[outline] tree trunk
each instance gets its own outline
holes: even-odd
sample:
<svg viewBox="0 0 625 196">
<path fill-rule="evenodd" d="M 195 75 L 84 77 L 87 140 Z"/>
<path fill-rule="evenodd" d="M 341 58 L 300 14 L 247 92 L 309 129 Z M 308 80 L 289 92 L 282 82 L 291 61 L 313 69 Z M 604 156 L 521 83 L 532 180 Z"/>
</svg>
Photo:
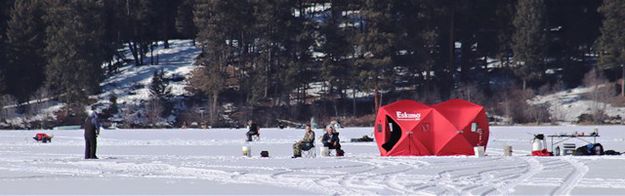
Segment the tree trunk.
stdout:
<svg viewBox="0 0 625 196">
<path fill-rule="evenodd" d="M 378 110 L 380 105 L 380 96 L 377 86 L 374 91 L 374 106 L 375 112 L 376 114 Z"/>
<path fill-rule="evenodd" d="M 108 75 L 112 75 L 113 71 L 113 65 L 114 67 L 113 60 L 114 59 L 109 59 L 107 69 L 108 67 Z"/>
<path fill-rule="evenodd" d="M 450 14 L 451 14 L 450 18 L 449 41 L 449 64 L 450 72 L 452 79 L 452 83 L 455 82 L 453 76 L 456 74 L 454 74 L 457 70 L 455 66 L 454 60 L 455 58 L 455 42 L 454 38 L 455 18 L 455 8 L 454 1 L 452 1 L 451 9 Z"/>
<path fill-rule="evenodd" d="M 622 76 L 621 80 L 622 78 L 621 85 L 621 96 L 625 97 L 625 65 L 621 65 L 622 67 Z"/>
<path fill-rule="evenodd" d="M 144 65 L 145 52 L 144 49 L 143 44 L 139 43 L 138 42 L 139 48 L 138 46 L 139 56 L 139 63 L 140 65 Z"/>
<path fill-rule="evenodd" d="M 153 50 L 154 52 L 154 45 L 155 44 L 151 43 L 149 48 L 150 52 L 150 65 L 154 65 L 155 64 Z"/>
<path fill-rule="evenodd" d="M 271 47 L 269 47 L 268 56 L 268 61 L 264 71 L 265 71 L 265 78 L 266 76 L 264 91 L 264 96 L 265 98 L 268 97 L 268 93 L 269 87 L 271 83 L 270 80 L 270 74 L 272 59 L 272 52 Z"/>
<path fill-rule="evenodd" d="M 338 113 L 337 100 L 335 97 L 333 100 L 333 104 L 335 116 L 337 119 L 339 115 Z"/>
<path fill-rule="evenodd" d="M 210 110 L 210 120 L 211 126 L 214 125 L 215 121 L 215 117 L 217 112 L 218 102 L 219 93 L 215 91 L 213 91 L 212 96 L 212 102 Z"/>
<path fill-rule="evenodd" d="M 352 102 L 353 106 L 353 115 L 354 117 L 357 116 L 356 105 L 356 91 L 354 88 L 352 92 L 353 104 Z"/>
<path fill-rule="evenodd" d="M 134 45 L 133 42 L 129 41 L 127 43 L 130 50 L 135 61 L 135 65 L 139 66 L 140 64 L 139 57 L 136 45 L 136 42 Z"/>
</svg>

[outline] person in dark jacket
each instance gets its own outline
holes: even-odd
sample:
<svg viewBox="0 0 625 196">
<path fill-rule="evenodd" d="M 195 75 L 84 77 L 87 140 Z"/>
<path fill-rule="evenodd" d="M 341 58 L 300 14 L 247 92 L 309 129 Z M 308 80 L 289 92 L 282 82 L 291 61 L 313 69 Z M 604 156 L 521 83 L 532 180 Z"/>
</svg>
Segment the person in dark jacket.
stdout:
<svg viewBox="0 0 625 196">
<path fill-rule="evenodd" d="M 86 146 L 85 151 L 85 159 L 99 159 L 96 155 L 97 141 L 97 137 L 99 134 L 100 125 L 98 119 L 97 115 L 95 111 L 91 110 L 88 115 L 89 116 L 85 119 L 84 126 L 84 134 Z"/>
<path fill-rule="evenodd" d="M 334 127 L 332 126 L 327 126 L 326 129 L 326 133 L 323 135 L 322 140 L 324 147 L 328 147 L 330 149 L 335 149 L 338 151 L 339 151 L 341 147 L 339 137 L 339 133 L 335 131 Z"/>
<path fill-rule="evenodd" d="M 249 120 L 248 123 L 248 127 L 249 129 L 247 133 L 246 134 L 248 139 L 247 140 L 248 142 L 252 141 L 252 136 L 257 135 L 255 136 L 259 136 L 259 129 L 256 123 L 251 120 Z"/>
</svg>

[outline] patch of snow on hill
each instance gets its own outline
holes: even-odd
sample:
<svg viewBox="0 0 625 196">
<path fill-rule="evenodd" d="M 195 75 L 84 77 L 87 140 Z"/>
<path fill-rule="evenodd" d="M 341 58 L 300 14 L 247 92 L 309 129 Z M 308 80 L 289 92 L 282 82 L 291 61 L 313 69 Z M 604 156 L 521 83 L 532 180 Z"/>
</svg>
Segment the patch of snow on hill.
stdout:
<svg viewBox="0 0 625 196">
<path fill-rule="evenodd" d="M 546 95 L 538 96 L 529 101 L 533 105 L 549 103 L 549 111 L 552 117 L 558 119 L 559 121 L 576 122 L 581 114 L 585 113 L 590 114 L 592 105 L 596 103 L 592 100 L 586 100 L 582 98 L 584 94 L 591 92 L 592 88 L 590 87 L 580 87 L 572 89 Z M 622 117 L 625 112 L 625 108 L 612 106 L 611 104 L 597 103 L 600 105 L 605 105 L 605 114 L 611 117 L 619 115 Z"/>
<path fill-rule="evenodd" d="M 118 98 L 118 103 L 135 104 L 150 99 L 149 87 L 154 72 L 163 69 L 168 77 L 174 76 L 188 78 L 192 70 L 195 69 L 194 63 L 196 57 L 200 54 L 201 50 L 194 46 L 191 40 L 170 40 L 170 48 L 166 49 L 160 46 L 154 53 L 159 55 L 159 65 L 144 65 L 140 66 L 130 65 L 120 68 L 119 73 L 104 80 L 102 84 L 103 88 L 103 93 L 98 96 L 100 100 L 108 100 L 111 94 L 115 93 Z M 186 85 L 186 80 L 176 82 L 170 82 L 173 96 L 178 96 L 188 94 L 184 88 Z M 127 54 L 127 58 L 131 58 L 130 54 Z"/>
<path fill-rule="evenodd" d="M 133 124 L 155 124 L 161 126 L 171 124 L 175 121 L 176 116 L 172 115 L 165 118 L 161 118 L 155 122 L 147 122 L 147 113 L 148 102 L 152 97 L 149 88 L 155 71 L 163 70 L 166 77 L 170 79 L 169 86 L 173 95 L 174 109 L 185 109 L 180 105 L 176 105 L 183 97 L 190 94 L 184 89 L 188 84 L 188 79 L 195 68 L 195 58 L 201 53 L 201 49 L 194 46 L 192 40 L 169 40 L 170 48 L 163 48 L 162 42 L 155 48 L 154 55 L 155 62 L 158 54 L 158 65 L 149 65 L 150 59 L 149 53 L 145 58 L 145 65 L 137 66 L 132 62 L 121 67 L 116 74 L 107 78 L 101 83 L 102 89 L 102 93 L 94 97 L 99 101 L 95 105 L 100 111 L 110 106 L 110 98 L 114 93 L 117 98 L 117 102 L 121 109 L 118 114 L 113 116 L 110 120 L 120 121 L 125 119 L 126 122 Z M 126 49 L 126 59 L 132 59 L 132 54 Z"/>
</svg>

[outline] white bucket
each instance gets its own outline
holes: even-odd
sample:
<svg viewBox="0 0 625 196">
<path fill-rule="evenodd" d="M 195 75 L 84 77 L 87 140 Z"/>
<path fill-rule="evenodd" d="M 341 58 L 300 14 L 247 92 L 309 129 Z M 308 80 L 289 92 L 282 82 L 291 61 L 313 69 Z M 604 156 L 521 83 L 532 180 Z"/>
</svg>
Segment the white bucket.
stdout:
<svg viewBox="0 0 625 196">
<path fill-rule="evenodd" d="M 543 142 L 542 140 L 534 139 L 532 143 L 532 151 L 542 151 L 544 148 Z"/>
<path fill-rule="evenodd" d="M 329 151 L 330 153 L 329 147 L 321 147 L 320 150 L 320 156 L 325 157 L 329 156 Z"/>
<path fill-rule="evenodd" d="M 504 156 L 512 156 L 512 146 L 506 145 L 505 144 L 503 149 L 504 151 L 503 155 L 504 153 Z"/>
<path fill-rule="evenodd" d="M 482 146 L 477 146 L 475 147 L 474 148 L 474 153 L 475 157 L 484 157 L 484 147 Z"/>
<path fill-rule="evenodd" d="M 242 150 L 243 156 L 250 157 L 251 157 L 251 147 L 247 145 L 243 145 L 245 146 L 242 146 Z"/>
</svg>

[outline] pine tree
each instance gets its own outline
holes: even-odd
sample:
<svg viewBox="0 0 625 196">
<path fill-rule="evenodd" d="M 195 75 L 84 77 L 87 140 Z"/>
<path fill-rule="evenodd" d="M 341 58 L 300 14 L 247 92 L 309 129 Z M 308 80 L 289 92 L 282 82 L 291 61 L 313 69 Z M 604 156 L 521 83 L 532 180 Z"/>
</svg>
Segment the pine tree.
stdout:
<svg viewBox="0 0 625 196">
<path fill-rule="evenodd" d="M 392 3 L 383 1 L 367 0 L 364 7 L 361 11 L 366 21 L 364 31 L 360 36 L 358 40 L 361 50 L 359 54 L 359 58 L 356 62 L 359 80 L 364 82 L 364 90 L 374 91 L 374 103 L 376 111 L 381 104 L 379 89 L 387 89 L 391 83 L 390 79 L 394 75 L 392 67 L 392 58 L 396 44 L 396 39 L 397 35 L 393 26 L 393 17 Z"/>
<path fill-rule="evenodd" d="M 576 87 L 581 84 L 583 76 L 591 69 L 591 65 L 596 63 L 586 55 L 595 53 L 595 42 L 598 38 L 600 32 L 601 20 L 601 16 L 598 11 L 601 1 L 582 1 L 552 0 L 546 2 L 548 24 L 550 28 L 547 55 L 551 58 L 549 65 L 562 69 L 559 80 L 568 87 Z"/>
<path fill-rule="evenodd" d="M 343 17 L 342 13 L 347 11 L 347 5 L 341 1 L 331 1 L 330 15 L 325 24 L 322 24 L 321 30 L 321 50 L 325 55 L 322 61 L 321 75 L 323 80 L 329 83 L 327 94 L 331 97 L 331 96 L 339 94 L 343 97 L 343 89 L 347 88 L 348 82 L 347 78 L 350 64 L 347 58 L 348 55 L 353 54 L 353 49 L 348 39 L 346 27 L 349 22 Z"/>
<path fill-rule="evenodd" d="M 224 79 L 224 68 L 227 62 L 228 57 L 232 54 L 233 50 L 232 45 L 226 44 L 227 37 L 227 33 L 232 32 L 232 24 L 227 24 L 229 17 L 226 12 L 227 8 L 233 8 L 230 1 L 219 1 L 199 0 L 195 2 L 194 11 L 194 23 L 198 30 L 196 39 L 200 48 L 202 48 L 202 53 L 196 62 L 205 68 L 194 72 L 192 78 L 191 85 L 198 89 L 211 99 L 209 111 L 209 122 L 214 124 L 216 119 L 219 96 L 224 87 L 223 83 Z"/>
<path fill-rule="evenodd" d="M 314 35 L 308 32 L 315 31 L 316 24 L 311 21 L 311 17 L 305 11 L 310 5 L 305 4 L 301 1 L 286 1 L 288 6 L 281 6 L 282 14 L 280 16 L 283 23 L 279 29 L 279 35 L 284 39 L 280 40 L 283 49 L 280 55 L 284 57 L 280 61 L 284 63 L 278 68 L 283 72 L 280 75 L 283 89 L 282 96 L 290 97 L 292 91 L 296 92 L 295 100 L 298 105 L 303 104 L 306 96 L 305 92 L 308 87 L 308 84 L 314 81 L 317 74 L 314 70 L 317 64 L 313 62 L 311 51 L 309 48 L 314 44 Z M 300 114 L 295 118 L 300 119 L 307 119 L 311 117 L 307 114 L 294 111 L 293 113 Z M 299 15 L 287 14 L 285 12 L 292 9 L 298 11 Z M 296 110 L 301 107 L 294 107 Z M 288 102 L 291 101 L 289 97 Z"/>
<path fill-rule="evenodd" d="M 114 92 L 112 93 L 111 94 L 109 98 L 109 102 L 111 103 L 110 110 L 111 114 L 113 114 L 113 115 L 119 112 L 119 107 L 117 101 L 118 98 L 116 94 Z"/>
<path fill-rule="evenodd" d="M 625 21 L 625 12 L 622 11 L 625 9 L 625 1 L 613 0 L 604 0 L 598 11 L 603 15 L 604 19 L 601 28 L 601 34 L 597 41 L 597 49 L 599 52 L 599 61 L 598 65 L 603 69 L 617 69 L 621 66 L 622 72 L 622 78 L 624 82 L 621 85 L 621 96 L 625 96 Z"/>
<path fill-rule="evenodd" d="M 103 58 L 102 50 L 104 37 L 101 14 L 101 4 L 94 0 L 58 0 L 56 1 L 51 1 L 47 4 L 48 10 L 44 18 L 46 23 L 49 24 L 46 29 L 45 52 L 48 59 L 48 65 L 46 68 L 46 84 L 51 91 L 60 96 L 61 100 L 71 105 L 82 104 L 86 100 L 87 95 L 99 92 L 99 85 L 103 77 L 101 64 L 107 60 Z M 72 17 L 72 21 L 67 19 Z"/>
<path fill-rule="evenodd" d="M 155 24 L 156 29 L 158 33 L 156 40 L 160 41 L 164 41 L 164 48 L 169 48 L 169 44 L 168 40 L 173 38 L 176 32 L 176 16 L 179 5 L 183 1 L 177 0 L 175 1 L 153 1 L 153 6 L 152 10 L 155 14 L 155 18 L 153 19 Z"/>
<path fill-rule="evenodd" d="M 125 41 L 126 36 L 127 19 L 125 16 L 125 6 L 126 0 L 109 0 L 105 1 L 102 1 L 103 12 L 102 15 L 103 20 L 104 40 L 102 40 L 103 44 L 102 53 L 104 59 L 108 61 L 107 67 L 108 74 L 112 74 L 116 71 L 123 60 L 124 56 L 118 49 L 124 47 L 123 45 Z"/>
<path fill-rule="evenodd" d="M 0 0 L 0 97 L 7 93 L 5 92 L 6 88 L 6 81 L 4 78 L 5 73 L 8 66 L 5 57 L 6 47 L 4 43 L 6 42 L 5 32 L 7 28 L 6 25 L 7 21 L 9 21 L 10 17 L 10 11 L 13 4 L 13 0 Z"/>
<path fill-rule="evenodd" d="M 209 123 L 216 123 L 215 118 L 217 115 L 217 109 L 219 101 L 219 96 L 220 92 L 224 89 L 225 76 L 223 72 L 219 70 L 219 66 L 215 65 L 210 66 L 204 66 L 200 69 L 196 69 L 192 72 L 192 76 L 190 80 L 190 86 L 198 93 L 205 95 L 210 99 L 209 118 Z"/>
<path fill-rule="evenodd" d="M 327 82 L 328 85 L 326 93 L 326 99 L 332 101 L 334 109 L 334 115 L 338 116 L 339 114 L 337 103 L 338 98 L 346 98 L 346 89 L 350 88 L 354 89 L 358 86 L 353 79 L 357 73 L 353 68 L 354 60 L 352 57 L 355 52 L 354 46 L 356 41 L 351 35 L 357 34 L 358 30 L 357 25 L 358 21 L 354 19 L 353 9 L 358 9 L 353 2 L 345 1 L 336 1 L 332 0 L 327 19 L 323 22 L 320 28 L 320 50 L 325 56 L 321 58 L 321 79 Z"/>
<path fill-rule="evenodd" d="M 431 94 L 433 86 L 431 81 L 435 78 L 430 73 L 436 68 L 444 66 L 434 66 L 444 62 L 438 61 L 440 54 L 440 50 L 436 45 L 440 37 L 438 27 L 440 21 L 435 20 L 439 14 L 440 6 L 433 1 L 427 0 L 412 0 L 410 1 L 399 1 L 394 5 L 396 12 L 396 24 L 402 24 L 395 26 L 398 41 L 396 45 L 396 54 L 393 58 L 393 65 L 401 69 L 404 74 L 396 76 L 396 81 L 407 81 L 395 85 L 408 85 L 415 88 L 415 96 L 422 98 L 427 96 L 423 95 Z"/>
<path fill-rule="evenodd" d="M 168 78 L 165 77 L 165 73 L 162 69 L 159 71 L 154 71 L 153 74 L 149 89 L 151 95 L 155 96 L 155 97 L 161 101 L 166 101 L 171 95 L 171 87 L 169 86 L 169 82 Z"/>
<path fill-rule="evenodd" d="M 545 25 L 545 9 L 544 0 L 523 0 L 517 2 L 516 9 L 516 14 L 513 21 L 515 27 L 515 31 L 513 37 L 513 44 L 512 48 L 514 55 L 514 59 L 517 64 L 516 73 L 522 80 L 523 89 L 527 88 L 527 83 L 543 78 L 544 68 L 546 34 Z"/>
<path fill-rule="evenodd" d="M 195 36 L 197 32 L 197 29 L 193 22 L 193 12 L 194 0 L 183 0 L 177 10 L 176 18 L 176 29 L 179 35 L 186 39 L 195 39 Z"/>
<path fill-rule="evenodd" d="M 161 26 L 158 25 L 157 9 L 154 7 L 157 1 L 145 0 L 126 0 L 123 7 L 126 23 L 126 32 L 124 35 L 126 41 L 135 61 L 135 66 L 144 65 L 146 56 L 150 49 L 149 45 L 157 39 Z"/>
<path fill-rule="evenodd" d="M 305 67 L 309 66 L 309 53 L 308 48 L 311 35 L 304 35 L 307 30 L 314 30 L 304 25 L 310 22 L 305 14 L 294 15 L 293 11 L 298 10 L 300 5 L 297 1 L 282 0 L 268 2 L 262 1 L 254 1 L 254 27 L 255 35 L 259 41 L 257 45 L 258 50 L 254 52 L 256 56 L 254 64 L 260 65 L 261 69 L 251 70 L 249 81 L 244 86 L 251 88 L 250 99 L 249 103 L 254 103 L 258 100 L 267 97 L 273 99 L 273 105 L 290 104 L 290 93 L 294 90 L 302 85 L 301 81 L 306 79 L 303 74 Z M 255 80 L 263 81 L 263 85 L 259 85 Z"/>
<path fill-rule="evenodd" d="M 514 25 L 509 21 L 512 21 L 514 16 L 514 10 L 515 4 L 510 1 L 497 1 L 497 4 L 495 16 L 495 23 L 496 38 L 496 43 L 493 49 L 496 51 L 495 55 L 500 61 L 502 65 L 506 67 L 510 65 L 510 59 L 509 57 L 512 50 L 512 36 L 514 32 Z"/>
<path fill-rule="evenodd" d="M 6 56 L 8 60 L 6 75 L 8 87 L 8 92 L 16 98 L 19 103 L 27 102 L 34 92 L 42 86 L 45 79 L 44 73 L 46 61 L 43 50 L 45 46 L 44 42 L 45 38 L 45 26 L 42 19 L 44 12 L 41 1 L 32 0 L 26 0 L 24 1 L 16 1 L 11 12 L 11 19 L 8 23 L 8 28 L 6 33 L 7 39 L 7 49 Z"/>
</svg>

